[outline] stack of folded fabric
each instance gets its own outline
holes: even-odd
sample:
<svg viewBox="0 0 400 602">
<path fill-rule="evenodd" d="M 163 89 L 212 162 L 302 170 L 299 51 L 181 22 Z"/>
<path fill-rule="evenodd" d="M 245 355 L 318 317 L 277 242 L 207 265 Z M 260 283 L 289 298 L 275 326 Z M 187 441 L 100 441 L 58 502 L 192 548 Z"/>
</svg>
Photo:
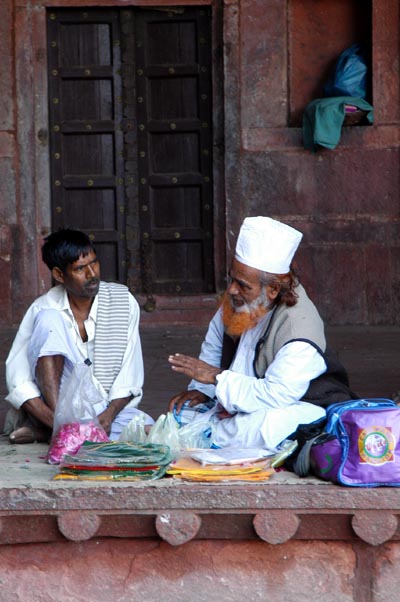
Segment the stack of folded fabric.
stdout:
<svg viewBox="0 0 400 602">
<path fill-rule="evenodd" d="M 170 450 L 168 446 L 148 443 L 143 444 L 115 441 L 96 443 L 86 441 L 75 455 L 65 455 L 60 466 L 60 472 L 53 478 L 57 480 L 109 480 L 126 481 L 153 480 L 162 477 L 171 461 Z"/>
<path fill-rule="evenodd" d="M 205 482 L 209 483 L 216 482 L 264 482 L 268 480 L 275 471 L 272 467 L 270 458 L 260 458 L 256 455 L 252 458 L 247 454 L 236 454 L 236 458 L 233 457 L 226 459 L 223 453 L 218 461 L 218 454 L 214 454 L 214 450 L 201 450 L 201 452 L 190 454 L 173 461 L 167 471 L 167 475 L 171 475 L 175 478 L 195 482 Z"/>
</svg>

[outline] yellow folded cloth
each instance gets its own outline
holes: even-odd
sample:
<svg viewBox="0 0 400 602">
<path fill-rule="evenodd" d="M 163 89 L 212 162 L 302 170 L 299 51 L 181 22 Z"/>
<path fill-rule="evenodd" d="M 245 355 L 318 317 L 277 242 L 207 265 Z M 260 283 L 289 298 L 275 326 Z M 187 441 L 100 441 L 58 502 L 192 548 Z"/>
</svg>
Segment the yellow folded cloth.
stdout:
<svg viewBox="0 0 400 602">
<path fill-rule="evenodd" d="M 174 478 L 178 478 L 185 481 L 210 483 L 213 482 L 225 482 L 229 481 L 240 482 L 265 482 L 270 478 L 274 471 L 272 468 L 255 474 L 227 475 L 200 476 L 185 474 L 175 475 Z"/>
<path fill-rule="evenodd" d="M 166 473 L 182 480 L 201 482 L 236 481 L 258 481 L 268 480 L 275 471 L 270 466 L 270 461 L 265 459 L 252 462 L 246 462 L 240 465 L 222 464 L 214 465 L 201 465 L 190 457 L 184 457 L 172 462 Z"/>
</svg>

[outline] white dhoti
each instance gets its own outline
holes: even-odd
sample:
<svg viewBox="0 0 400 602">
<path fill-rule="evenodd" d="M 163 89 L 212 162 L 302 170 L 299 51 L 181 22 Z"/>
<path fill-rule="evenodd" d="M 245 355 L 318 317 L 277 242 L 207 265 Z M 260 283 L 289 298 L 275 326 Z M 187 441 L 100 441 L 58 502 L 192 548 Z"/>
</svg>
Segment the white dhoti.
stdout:
<svg viewBox="0 0 400 602">
<path fill-rule="evenodd" d="M 65 320 L 60 312 L 54 309 L 42 309 L 34 319 L 33 330 L 28 349 L 28 357 L 32 373 L 35 374 L 38 359 L 42 357 L 60 355 L 64 357 L 64 366 L 60 386 L 66 384 L 66 380 L 71 376 L 74 365 L 80 363 L 92 364 L 88 357 L 83 357 L 74 340 L 77 334 L 71 324 Z M 145 425 L 151 425 L 155 422 L 150 416 L 132 406 L 127 406 L 116 416 L 111 428 L 110 439 L 118 440 L 123 427 L 128 424 L 135 415 L 141 415 L 145 417 Z M 96 400 L 93 405 L 96 415 L 101 414 L 108 406 L 107 394 L 99 381 L 91 373 L 94 386 L 98 393 Z"/>
<path fill-rule="evenodd" d="M 197 420 L 210 421 L 212 430 L 212 441 L 216 447 L 229 447 L 233 445 L 240 448 L 255 447 L 260 447 L 274 452 L 282 442 L 295 432 L 299 424 L 310 423 L 310 403 L 300 402 L 283 408 L 272 408 L 256 409 L 248 413 L 238 412 L 227 418 L 220 419 L 217 414 L 223 409 L 217 402 L 211 410 L 205 403 L 191 408 L 186 405 L 176 417 L 181 426 Z M 316 406 L 312 406 L 315 416 L 314 421 L 322 418 L 325 414 L 325 409 Z"/>
</svg>

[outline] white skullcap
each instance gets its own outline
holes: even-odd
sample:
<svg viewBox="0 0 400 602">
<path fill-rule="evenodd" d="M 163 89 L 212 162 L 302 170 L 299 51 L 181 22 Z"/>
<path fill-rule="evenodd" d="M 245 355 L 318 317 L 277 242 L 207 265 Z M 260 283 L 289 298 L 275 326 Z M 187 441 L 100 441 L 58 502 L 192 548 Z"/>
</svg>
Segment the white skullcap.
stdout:
<svg viewBox="0 0 400 602">
<path fill-rule="evenodd" d="M 235 258 L 240 262 L 248 266 L 267 272 L 275 274 L 285 274 L 289 272 L 292 259 L 301 241 L 303 234 L 292 227 L 268 217 L 259 216 L 257 217 L 248 217 L 244 220 L 239 233 L 235 251 Z"/>
</svg>

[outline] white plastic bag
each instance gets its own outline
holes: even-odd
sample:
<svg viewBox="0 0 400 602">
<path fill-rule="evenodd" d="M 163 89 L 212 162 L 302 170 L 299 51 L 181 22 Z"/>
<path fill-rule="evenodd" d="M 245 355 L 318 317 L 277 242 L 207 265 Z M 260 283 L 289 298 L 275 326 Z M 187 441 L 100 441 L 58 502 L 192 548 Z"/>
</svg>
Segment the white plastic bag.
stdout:
<svg viewBox="0 0 400 602">
<path fill-rule="evenodd" d="M 212 424 L 206 420 L 197 420 L 182 426 L 179 430 L 179 436 L 180 448 L 184 450 L 191 449 L 210 448 L 213 441 L 213 431 Z"/>
<path fill-rule="evenodd" d="M 151 429 L 147 437 L 147 442 L 152 443 L 165 445 L 169 446 L 172 457 L 176 457 L 180 450 L 179 431 L 179 426 L 171 412 L 166 413 L 168 414 L 161 414 L 156 421 L 154 425 Z"/>
<path fill-rule="evenodd" d="M 147 437 L 147 441 L 153 443 L 168 445 L 174 458 L 184 450 L 198 448 L 209 448 L 212 444 L 213 436 L 212 424 L 206 419 L 203 420 L 199 419 L 181 427 L 180 428 L 172 412 L 168 412 L 166 415 L 162 414 L 157 420 Z"/>
<path fill-rule="evenodd" d="M 135 415 L 128 424 L 123 427 L 120 434 L 119 441 L 127 442 L 140 443 L 145 443 L 147 438 L 145 430 L 145 424 L 146 416 L 143 412 L 142 414 Z"/>
<path fill-rule="evenodd" d="M 94 404 L 104 401 L 101 395 L 94 385 L 90 369 L 86 364 L 75 364 L 70 376 L 66 378 L 61 388 L 58 402 L 56 407 L 54 419 L 53 434 L 47 458 L 48 462 L 52 464 L 59 464 L 66 453 L 71 454 L 76 453 L 85 440 L 100 442 L 104 442 L 109 440 L 108 436 L 100 425 L 94 408 Z"/>
<path fill-rule="evenodd" d="M 63 424 L 76 422 L 85 423 L 92 422 L 99 424 L 94 405 L 104 401 L 102 396 L 93 383 L 90 367 L 83 363 L 81 364 L 75 364 L 71 373 L 65 380 L 60 390 L 59 399 L 55 411 L 53 431 L 56 434 Z"/>
</svg>

